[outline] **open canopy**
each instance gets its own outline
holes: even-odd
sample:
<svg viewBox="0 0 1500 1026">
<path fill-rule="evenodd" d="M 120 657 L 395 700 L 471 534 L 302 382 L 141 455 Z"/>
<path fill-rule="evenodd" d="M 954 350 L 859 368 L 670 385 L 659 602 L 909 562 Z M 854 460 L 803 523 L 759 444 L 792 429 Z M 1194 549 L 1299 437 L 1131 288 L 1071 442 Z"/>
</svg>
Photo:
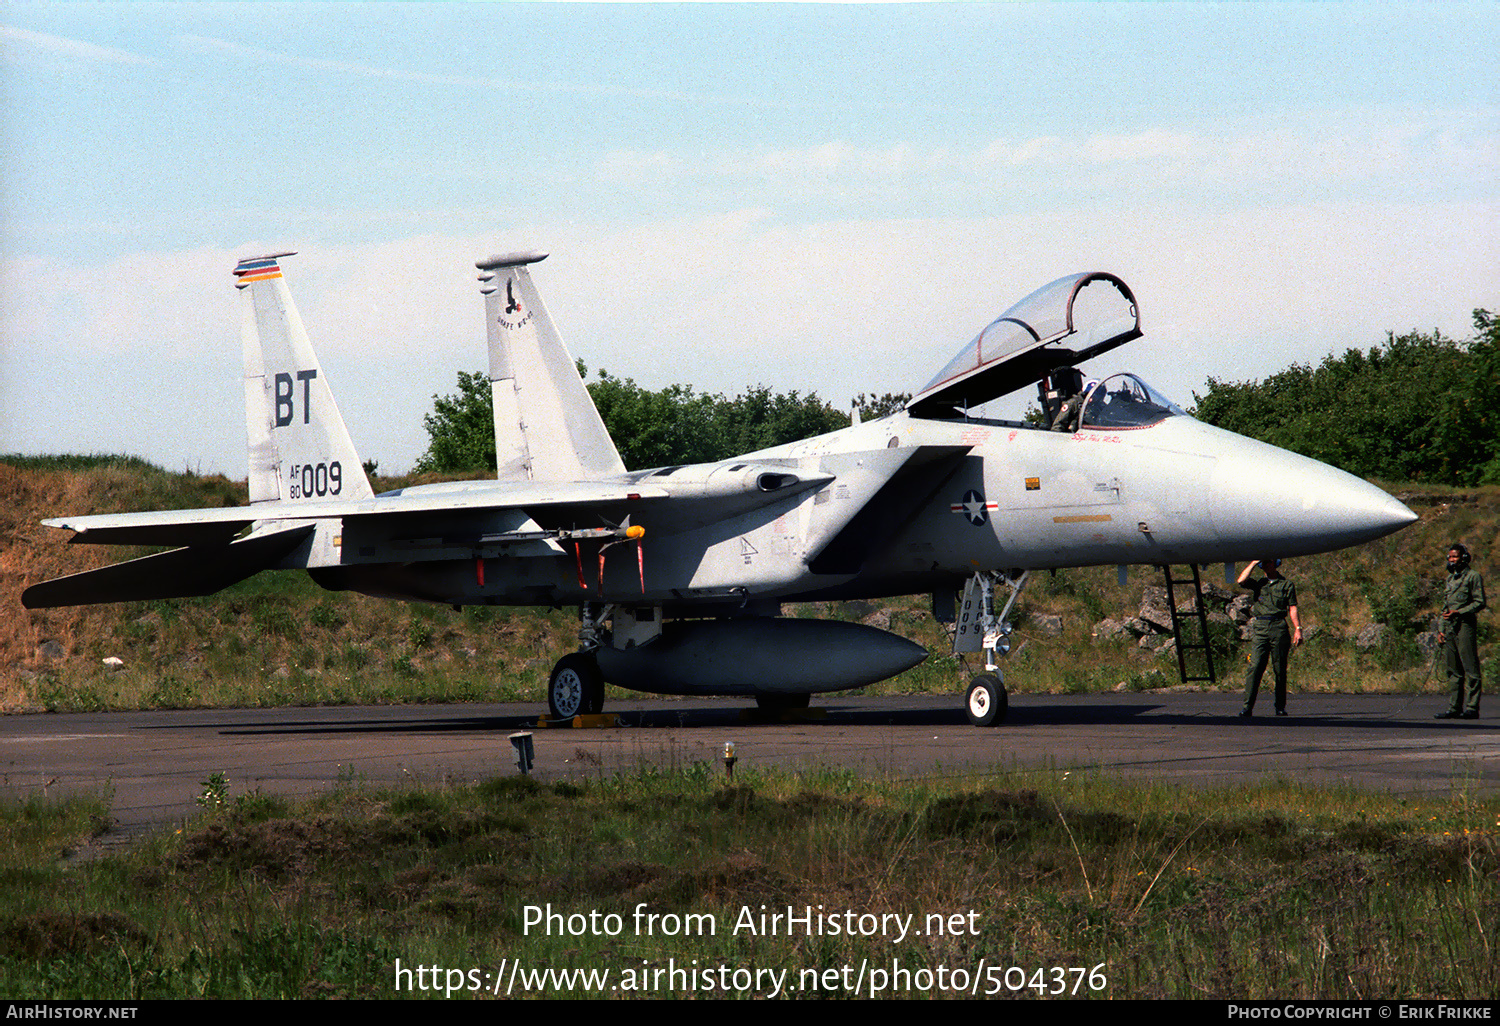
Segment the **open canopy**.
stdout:
<svg viewBox="0 0 1500 1026">
<path fill-rule="evenodd" d="M 1133 293 L 1120 277 L 1104 272 L 1086 272 L 1058 279 L 1027 296 L 990 324 L 907 404 L 912 415 L 940 417 L 996 399 L 1041 380 L 1054 369 L 1075 365 L 1141 336 L 1139 317 Z"/>
</svg>

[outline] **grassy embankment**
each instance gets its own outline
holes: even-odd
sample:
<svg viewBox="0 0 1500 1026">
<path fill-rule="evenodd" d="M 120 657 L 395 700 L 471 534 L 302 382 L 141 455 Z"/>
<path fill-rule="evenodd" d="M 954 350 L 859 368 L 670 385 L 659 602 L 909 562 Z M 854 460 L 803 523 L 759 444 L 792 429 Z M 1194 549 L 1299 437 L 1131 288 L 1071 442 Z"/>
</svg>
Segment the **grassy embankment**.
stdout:
<svg viewBox="0 0 1500 1026">
<path fill-rule="evenodd" d="M 396 966 L 443 968 L 404 982 L 425 991 L 511 986 L 510 970 L 609 970 L 604 987 L 517 984 L 514 995 L 665 996 L 690 990 L 705 996 L 764 994 L 843 997 L 861 976 L 860 996 L 952 996 L 957 992 L 1031 998 L 1043 993 L 1118 998 L 1494 999 L 1500 995 L 1500 800 L 1457 793 L 1449 799 L 1407 799 L 1281 784 L 1215 790 L 1110 781 L 1086 773 L 1020 772 L 958 780 L 874 781 L 845 772 L 744 774 L 730 785 L 713 766 L 696 765 L 543 786 L 521 777 L 447 789 L 376 793 L 350 782 L 300 808 L 261 794 L 232 796 L 180 830 L 92 860 L 59 860 L 107 815 L 104 801 L 0 803 L 0 993 L 10 998 L 396 997 Z M 838 916 L 914 916 L 909 937 L 735 933 L 743 915 L 787 910 Z M 586 919 L 527 931 L 527 905 Z M 673 964 L 715 976 L 653 977 Z M 649 933 L 632 915 L 641 904 L 657 925 Z"/>
<path fill-rule="evenodd" d="M 114 457 L 0 458 L 0 600 L 10 612 L 0 636 L 0 711 L 488 700 L 543 701 L 545 679 L 555 659 L 576 644 L 573 611 L 410 605 L 322 590 L 299 573 L 264 573 L 212 597 L 31 612 L 20 609 L 19 594 L 30 583 L 142 553 L 97 546 L 68 546 L 67 533 L 40 527 L 42 517 L 78 513 L 240 504 L 245 486 L 222 478 L 169 473 L 139 461 Z M 1286 569 L 1298 586 L 1304 623 L 1319 631 L 1293 658 L 1293 689 L 1299 691 L 1442 691 L 1444 682 L 1412 639 L 1441 600 L 1442 553 L 1451 539 L 1466 539 L 1490 581 L 1500 581 L 1500 489 L 1463 493 L 1423 486 L 1409 502 L 1423 519 L 1405 531 L 1358 549 L 1291 561 Z M 1094 639 L 1090 631 L 1101 618 L 1134 616 L 1145 585 L 1161 583 L 1155 570 L 1133 568 L 1126 588 L 1118 586 L 1113 567 L 1040 574 L 1023 595 L 1014 652 L 1006 659 L 1007 685 L 1022 693 L 1164 688 L 1177 682 L 1175 657 L 1142 650 L 1130 639 Z M 794 614 L 868 619 L 928 646 L 935 654 L 923 666 L 866 690 L 870 693 L 960 692 L 967 677 L 922 597 L 863 603 L 824 604 L 787 610 Z M 1235 643 L 1220 629 L 1220 688 L 1236 691 L 1241 664 Z M 1386 641 L 1365 650 L 1353 641 L 1360 629 L 1376 621 L 1392 625 Z M 1496 678 L 1493 617 L 1483 618 L 1481 648 L 1491 681 Z M 1062 633 L 1054 637 L 1041 630 L 1041 615 L 1062 616 Z M 381 489 L 412 483 L 411 479 L 384 479 Z M 102 665 L 109 655 L 124 661 L 117 671 Z M 1206 577 L 1223 585 L 1219 568 L 1209 568 Z"/>
</svg>

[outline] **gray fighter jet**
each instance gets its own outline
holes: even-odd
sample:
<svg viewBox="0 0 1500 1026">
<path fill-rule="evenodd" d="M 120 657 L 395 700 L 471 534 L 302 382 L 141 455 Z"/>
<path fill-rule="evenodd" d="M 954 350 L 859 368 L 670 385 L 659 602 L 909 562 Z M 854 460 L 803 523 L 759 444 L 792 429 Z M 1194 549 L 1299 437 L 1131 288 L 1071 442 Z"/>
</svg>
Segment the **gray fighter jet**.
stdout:
<svg viewBox="0 0 1500 1026">
<path fill-rule="evenodd" d="M 533 283 L 530 269 L 545 253 L 497 255 L 478 264 L 486 308 L 498 470 L 496 480 L 435 484 L 374 495 L 281 274 L 282 253 L 244 260 L 233 271 L 244 297 L 243 339 L 249 446 L 249 507 L 52 518 L 44 523 L 76 532 L 72 542 L 181 546 L 170 551 L 35 585 L 23 595 L 28 608 L 209 594 L 266 569 L 305 570 L 324 588 L 434 604 L 569 605 L 581 610 L 580 649 L 559 659 L 549 681 L 549 709 L 556 718 L 600 712 L 605 682 L 652 693 L 754 696 L 765 707 L 807 705 L 809 694 L 859 687 L 899 673 L 926 658 L 926 649 L 873 626 L 779 616 L 782 603 L 931 593 L 938 618 L 954 624 L 956 651 L 985 652 L 986 669 L 967 689 L 968 717 L 983 726 L 1004 717 L 1007 698 L 996 658 L 1007 649 L 1008 612 L 1032 571 L 1069 566 L 1207 564 L 1332 550 L 1382 537 L 1417 519 L 1403 504 L 1361 479 L 1307 458 L 1203 424 L 1130 373 L 1085 384 L 1077 366 L 1142 335 L 1135 297 L 1118 276 L 1095 272 L 1060 278 L 1029 295 L 988 326 L 894 416 L 713 464 L 626 470 Z M 977 415 L 988 400 L 1037 385 L 1045 423 L 1010 422 Z"/>
</svg>

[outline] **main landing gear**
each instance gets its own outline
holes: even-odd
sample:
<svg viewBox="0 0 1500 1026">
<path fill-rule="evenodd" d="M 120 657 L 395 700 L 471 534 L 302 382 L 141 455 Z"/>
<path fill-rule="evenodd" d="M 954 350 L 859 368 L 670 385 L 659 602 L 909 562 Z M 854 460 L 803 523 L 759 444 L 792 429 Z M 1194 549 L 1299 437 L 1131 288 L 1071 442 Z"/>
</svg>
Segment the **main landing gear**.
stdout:
<svg viewBox="0 0 1500 1026">
<path fill-rule="evenodd" d="M 550 715 L 555 719 L 570 719 L 582 715 L 595 715 L 602 711 L 604 683 L 595 658 L 591 652 L 576 652 L 563 657 L 554 667 L 548 684 L 548 702 Z"/>
<path fill-rule="evenodd" d="M 607 636 L 604 623 L 614 610 L 613 606 L 590 603 L 580 607 L 579 650 L 563 657 L 554 665 L 547 689 L 549 712 L 552 718 L 568 720 L 581 715 L 596 715 L 603 711 L 604 681 L 598 666 L 596 652 Z"/>
</svg>

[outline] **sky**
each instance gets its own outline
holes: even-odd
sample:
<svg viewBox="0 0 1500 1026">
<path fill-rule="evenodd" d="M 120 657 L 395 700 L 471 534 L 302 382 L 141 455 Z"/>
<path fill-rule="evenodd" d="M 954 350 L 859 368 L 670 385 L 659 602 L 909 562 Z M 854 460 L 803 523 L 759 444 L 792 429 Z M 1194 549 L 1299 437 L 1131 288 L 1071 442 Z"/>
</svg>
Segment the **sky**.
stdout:
<svg viewBox="0 0 1500 1026">
<path fill-rule="evenodd" d="M 293 249 L 281 266 L 361 455 L 389 474 L 408 470 L 427 445 L 421 418 L 458 375 L 487 365 L 476 259 L 529 248 L 552 254 L 532 274 L 573 356 L 654 389 L 676 382 L 732 396 L 755 384 L 817 395 L 843 408 L 855 394 L 916 391 L 991 319 L 1043 283 L 1080 270 L 1114 271 L 1135 291 L 1146 337 L 1094 362 L 1093 374 L 1130 369 L 1185 406 L 1214 380 L 1251 380 L 1412 330 L 1469 338 L 1474 308 L 1500 309 L 1500 4 L 1060 3 L 841 5 L 0 3 L 0 453 L 124 452 L 176 469 L 246 476 L 236 260 Z"/>
</svg>

